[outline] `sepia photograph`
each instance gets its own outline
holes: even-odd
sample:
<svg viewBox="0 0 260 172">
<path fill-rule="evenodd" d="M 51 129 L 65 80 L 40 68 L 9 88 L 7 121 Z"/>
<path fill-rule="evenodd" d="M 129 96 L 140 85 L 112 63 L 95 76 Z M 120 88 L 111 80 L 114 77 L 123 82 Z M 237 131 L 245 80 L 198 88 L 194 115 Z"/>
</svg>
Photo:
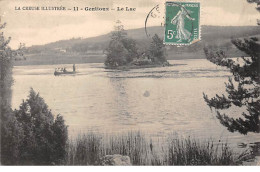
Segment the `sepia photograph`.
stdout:
<svg viewBox="0 0 260 172">
<path fill-rule="evenodd" d="M 260 14 L 260 0 L 82 0 L 0 0 L 0 129 L 0 166 L 211 166 L 260 166 Z"/>
</svg>

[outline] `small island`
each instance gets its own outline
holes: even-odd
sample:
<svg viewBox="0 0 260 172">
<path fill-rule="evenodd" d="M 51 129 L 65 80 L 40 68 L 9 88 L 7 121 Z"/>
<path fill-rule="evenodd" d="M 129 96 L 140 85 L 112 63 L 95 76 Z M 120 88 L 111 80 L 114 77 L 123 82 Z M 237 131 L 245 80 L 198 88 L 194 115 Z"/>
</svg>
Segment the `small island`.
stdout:
<svg viewBox="0 0 260 172">
<path fill-rule="evenodd" d="M 111 39 L 108 46 L 105 51 L 107 57 L 104 64 L 106 69 L 116 69 L 123 70 L 132 69 L 145 68 L 160 67 L 171 66 L 166 59 L 166 51 L 165 46 L 162 39 L 156 34 L 151 39 L 150 47 L 144 50 L 139 50 L 135 40 L 128 37 L 123 25 L 117 20 L 115 28 L 111 35 Z"/>
</svg>

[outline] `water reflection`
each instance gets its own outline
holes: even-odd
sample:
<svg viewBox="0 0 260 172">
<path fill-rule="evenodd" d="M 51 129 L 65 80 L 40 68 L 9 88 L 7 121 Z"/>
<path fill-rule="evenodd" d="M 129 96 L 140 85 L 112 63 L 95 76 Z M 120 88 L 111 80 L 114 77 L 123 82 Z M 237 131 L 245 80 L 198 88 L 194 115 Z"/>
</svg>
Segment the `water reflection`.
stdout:
<svg viewBox="0 0 260 172">
<path fill-rule="evenodd" d="M 116 118 L 115 120 L 124 125 L 131 125 L 135 124 L 135 122 L 132 117 L 131 110 L 131 106 L 129 106 L 129 100 L 127 88 L 128 86 L 124 78 L 116 78 L 110 77 L 111 73 L 108 73 L 109 80 L 112 87 L 111 98 L 115 103 L 115 109 L 117 109 L 116 114 Z"/>
</svg>

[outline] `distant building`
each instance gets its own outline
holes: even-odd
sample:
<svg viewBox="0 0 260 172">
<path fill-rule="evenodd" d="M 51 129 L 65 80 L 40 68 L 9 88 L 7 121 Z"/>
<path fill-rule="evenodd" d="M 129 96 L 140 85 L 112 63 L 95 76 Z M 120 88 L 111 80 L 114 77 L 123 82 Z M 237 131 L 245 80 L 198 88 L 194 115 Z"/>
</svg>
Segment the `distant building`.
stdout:
<svg viewBox="0 0 260 172">
<path fill-rule="evenodd" d="M 67 52 L 66 49 L 59 48 L 55 48 L 53 49 L 57 52 L 66 53 Z"/>
<path fill-rule="evenodd" d="M 66 53 L 66 49 L 61 49 L 60 52 Z"/>
</svg>

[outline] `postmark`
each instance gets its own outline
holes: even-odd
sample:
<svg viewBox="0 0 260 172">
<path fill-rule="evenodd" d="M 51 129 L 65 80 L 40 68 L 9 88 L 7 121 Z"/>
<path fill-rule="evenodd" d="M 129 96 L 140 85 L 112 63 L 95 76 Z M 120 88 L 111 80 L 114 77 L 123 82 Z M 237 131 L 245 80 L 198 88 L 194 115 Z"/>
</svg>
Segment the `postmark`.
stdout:
<svg viewBox="0 0 260 172">
<path fill-rule="evenodd" d="M 151 38 L 153 36 L 154 32 L 155 31 L 149 30 L 149 27 L 155 26 L 159 26 L 164 27 L 164 16 L 161 14 L 163 14 L 163 10 L 164 8 L 163 4 L 158 4 L 151 9 L 146 17 L 145 22 L 145 28 L 144 26 L 145 30 L 146 36 Z"/>
<path fill-rule="evenodd" d="M 198 42 L 200 39 L 200 3 L 198 2 L 166 2 L 165 5 L 165 24 L 164 43 L 168 45 L 189 45 L 193 43 Z"/>
</svg>

